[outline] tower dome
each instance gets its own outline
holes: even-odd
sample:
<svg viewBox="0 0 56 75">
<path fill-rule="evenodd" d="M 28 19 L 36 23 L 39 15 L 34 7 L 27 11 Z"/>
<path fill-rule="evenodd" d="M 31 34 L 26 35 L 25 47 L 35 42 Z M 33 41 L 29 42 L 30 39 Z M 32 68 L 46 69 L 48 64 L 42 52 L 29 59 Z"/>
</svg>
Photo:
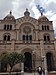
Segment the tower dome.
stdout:
<svg viewBox="0 0 56 75">
<path fill-rule="evenodd" d="M 15 17 L 13 16 L 11 10 L 10 13 L 3 19 L 6 20 L 15 20 Z"/>
<path fill-rule="evenodd" d="M 47 17 L 45 15 L 41 15 L 38 19 L 38 21 L 49 21 Z"/>
</svg>

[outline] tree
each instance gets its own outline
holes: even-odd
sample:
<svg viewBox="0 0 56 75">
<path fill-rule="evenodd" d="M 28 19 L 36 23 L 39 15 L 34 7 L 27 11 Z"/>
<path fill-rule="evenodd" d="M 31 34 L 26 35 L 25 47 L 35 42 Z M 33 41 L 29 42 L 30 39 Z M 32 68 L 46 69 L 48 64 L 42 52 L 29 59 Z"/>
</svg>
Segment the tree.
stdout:
<svg viewBox="0 0 56 75">
<path fill-rule="evenodd" d="M 5 52 L 0 55 L 1 67 L 2 71 L 6 71 L 7 67 L 7 65 L 8 63 L 11 67 L 12 68 L 15 64 L 23 62 L 24 59 L 22 54 L 19 54 L 16 52 L 9 53 Z"/>
<path fill-rule="evenodd" d="M 9 53 L 5 52 L 1 54 L 0 57 L 1 67 L 1 71 L 6 71 L 7 67 L 8 59 L 8 54 Z"/>
<path fill-rule="evenodd" d="M 22 62 L 23 62 L 23 55 L 21 54 L 16 53 L 18 52 L 13 52 L 11 53 L 10 53 L 8 58 L 8 62 L 12 68 L 15 64 Z"/>
</svg>

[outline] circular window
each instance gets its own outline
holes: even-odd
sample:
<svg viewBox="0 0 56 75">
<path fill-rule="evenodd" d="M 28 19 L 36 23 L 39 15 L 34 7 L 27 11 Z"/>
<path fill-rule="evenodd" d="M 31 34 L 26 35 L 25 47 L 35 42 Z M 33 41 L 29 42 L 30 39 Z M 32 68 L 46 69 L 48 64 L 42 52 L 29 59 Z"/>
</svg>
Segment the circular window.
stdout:
<svg viewBox="0 0 56 75">
<path fill-rule="evenodd" d="M 31 31 L 31 28 L 29 26 L 25 26 L 23 29 L 23 32 L 28 33 L 32 32 Z"/>
</svg>

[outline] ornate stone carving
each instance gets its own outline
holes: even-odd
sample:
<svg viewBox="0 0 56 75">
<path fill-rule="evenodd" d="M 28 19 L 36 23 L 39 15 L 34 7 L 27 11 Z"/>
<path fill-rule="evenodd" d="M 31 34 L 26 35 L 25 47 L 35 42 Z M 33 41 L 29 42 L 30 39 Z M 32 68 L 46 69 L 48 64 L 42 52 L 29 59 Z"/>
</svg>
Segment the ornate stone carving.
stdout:
<svg viewBox="0 0 56 75">
<path fill-rule="evenodd" d="M 23 32 L 26 33 L 30 33 L 31 31 L 31 30 L 30 26 L 26 26 L 23 28 Z"/>
</svg>

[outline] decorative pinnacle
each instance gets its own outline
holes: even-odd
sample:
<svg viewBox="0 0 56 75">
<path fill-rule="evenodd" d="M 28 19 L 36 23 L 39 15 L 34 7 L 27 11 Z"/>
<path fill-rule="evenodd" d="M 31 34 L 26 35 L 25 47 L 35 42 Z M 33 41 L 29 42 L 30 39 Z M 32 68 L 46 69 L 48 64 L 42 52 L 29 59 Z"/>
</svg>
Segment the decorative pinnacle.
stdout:
<svg viewBox="0 0 56 75">
<path fill-rule="evenodd" d="M 10 9 L 10 14 L 11 16 L 12 12 Z"/>
<path fill-rule="evenodd" d="M 26 11 L 28 11 L 28 8 L 26 8 Z"/>
<path fill-rule="evenodd" d="M 25 10 L 24 15 L 28 17 L 30 14 L 30 13 L 26 7 L 26 12 Z"/>
</svg>

